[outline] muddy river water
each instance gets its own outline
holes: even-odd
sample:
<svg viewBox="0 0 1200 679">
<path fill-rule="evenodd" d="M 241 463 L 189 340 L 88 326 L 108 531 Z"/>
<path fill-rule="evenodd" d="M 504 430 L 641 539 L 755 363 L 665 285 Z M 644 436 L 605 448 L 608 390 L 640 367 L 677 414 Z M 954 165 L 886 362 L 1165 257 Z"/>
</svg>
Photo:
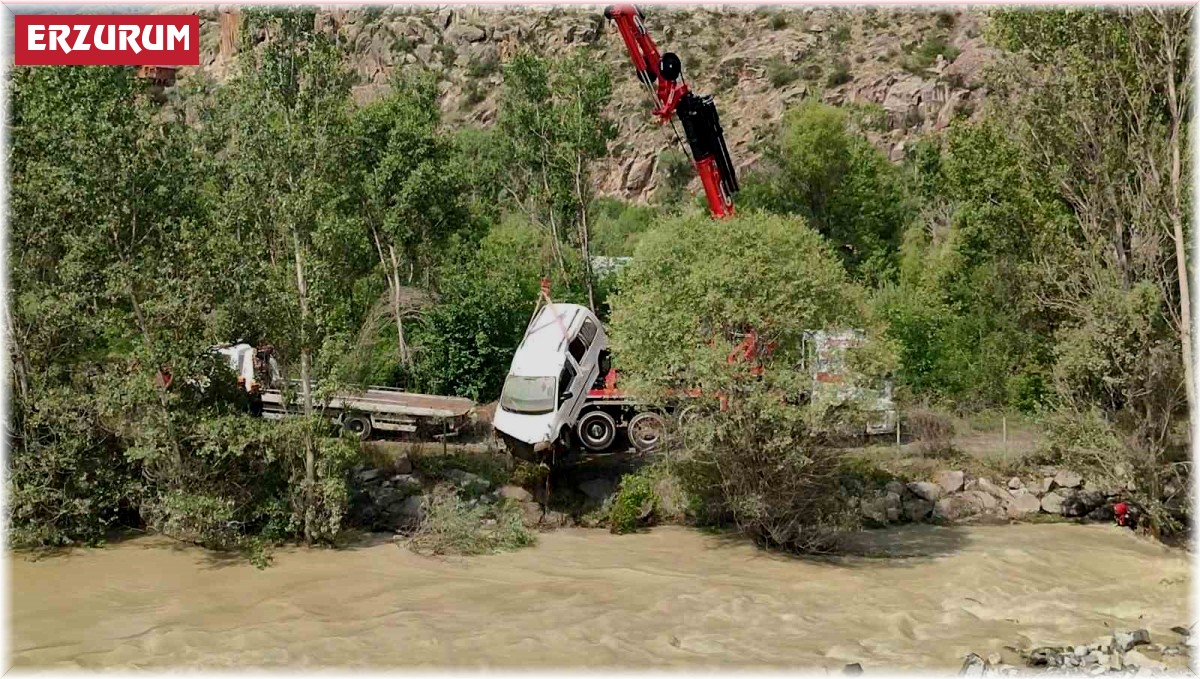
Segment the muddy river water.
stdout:
<svg viewBox="0 0 1200 679">
<path fill-rule="evenodd" d="M 10 554 L 12 605 L 10 652 L 16 666 L 112 668 L 291 666 L 347 666 L 556 667 L 781 666 L 836 669 L 856 661 L 868 668 L 957 670 L 965 653 L 998 651 L 1004 646 L 1088 642 L 1112 629 L 1148 628 L 1155 637 L 1173 638 L 1170 627 L 1188 623 L 1188 557 L 1114 527 L 1055 524 L 949 528 L 922 526 L 859 534 L 853 556 L 830 560 L 802 560 L 764 553 L 741 541 L 682 528 L 661 528 L 639 535 L 615 536 L 599 530 L 570 529 L 542 535 L 538 546 L 513 553 L 465 559 L 425 559 L 385 539 L 343 550 L 285 549 L 266 570 L 150 537 L 33 561 Z"/>
</svg>

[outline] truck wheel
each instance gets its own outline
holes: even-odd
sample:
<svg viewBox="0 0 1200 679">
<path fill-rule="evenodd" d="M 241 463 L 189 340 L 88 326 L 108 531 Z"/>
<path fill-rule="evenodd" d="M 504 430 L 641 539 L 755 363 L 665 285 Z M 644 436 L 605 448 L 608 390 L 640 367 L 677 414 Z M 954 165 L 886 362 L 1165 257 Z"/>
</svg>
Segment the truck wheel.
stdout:
<svg viewBox="0 0 1200 679">
<path fill-rule="evenodd" d="M 638 414 L 631 419 L 627 427 L 627 435 L 634 448 L 639 452 L 645 453 L 654 450 L 661 442 L 665 428 L 665 424 L 662 418 L 657 413 L 649 412 L 644 412 Z"/>
<path fill-rule="evenodd" d="M 352 436 L 365 440 L 370 437 L 372 430 L 370 419 L 367 415 L 356 413 L 348 414 L 342 416 L 342 426 L 344 431 Z"/>
<path fill-rule="evenodd" d="M 613 418 L 603 411 L 593 410 L 581 416 L 577 426 L 577 435 L 584 447 L 595 452 L 601 452 L 608 448 L 614 441 L 616 434 L 616 424 Z"/>
</svg>

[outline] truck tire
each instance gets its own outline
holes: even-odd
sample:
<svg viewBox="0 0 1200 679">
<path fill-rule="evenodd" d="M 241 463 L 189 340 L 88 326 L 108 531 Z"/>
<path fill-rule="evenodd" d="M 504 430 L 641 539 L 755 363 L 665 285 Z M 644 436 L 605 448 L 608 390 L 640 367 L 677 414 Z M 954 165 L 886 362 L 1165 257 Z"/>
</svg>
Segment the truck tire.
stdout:
<svg viewBox="0 0 1200 679">
<path fill-rule="evenodd" d="M 347 434 L 360 439 L 365 440 L 369 438 L 372 432 L 371 422 L 369 416 L 359 413 L 343 414 L 342 421 L 342 425 L 343 429 Z"/>
<path fill-rule="evenodd" d="M 615 421 L 612 416 L 602 410 L 592 410 L 582 415 L 577 424 L 576 433 L 583 446 L 592 452 L 601 452 L 610 447 L 615 439 L 617 427 Z"/>
<path fill-rule="evenodd" d="M 634 448 L 641 453 L 649 452 L 655 449 L 661 444 L 665 431 L 665 423 L 663 419 L 658 413 L 650 412 L 643 412 L 634 416 L 627 426 L 627 435 Z"/>
</svg>

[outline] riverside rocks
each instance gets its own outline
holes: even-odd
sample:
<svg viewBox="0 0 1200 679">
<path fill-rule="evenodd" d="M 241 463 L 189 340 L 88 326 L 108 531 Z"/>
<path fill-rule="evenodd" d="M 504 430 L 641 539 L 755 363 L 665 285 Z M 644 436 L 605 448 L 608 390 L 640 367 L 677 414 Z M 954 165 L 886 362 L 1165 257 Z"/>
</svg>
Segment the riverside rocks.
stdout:
<svg viewBox="0 0 1200 679">
<path fill-rule="evenodd" d="M 1030 669 L 1048 674 L 1121 674 L 1133 676 L 1155 675 L 1185 671 L 1189 665 L 1189 647 L 1181 643 L 1160 646 L 1152 644 L 1149 632 L 1144 629 L 1128 631 L 1119 631 L 1086 645 L 1037 647 L 1027 652 L 1019 652 L 1025 668 L 1001 662 L 999 657 L 984 659 L 974 652 L 965 656 L 960 672 L 961 676 L 1011 675 L 1026 672 Z"/>
<path fill-rule="evenodd" d="M 934 475 L 932 480 L 890 480 L 879 490 L 866 492 L 855 501 L 858 512 L 870 525 L 883 526 L 890 524 L 931 520 L 946 523 L 980 520 L 1024 520 L 1036 515 L 1048 515 L 1095 521 L 1112 521 L 1112 505 L 1119 496 L 1117 491 L 1090 487 L 1082 475 L 1070 470 L 1043 468 L 1031 480 L 1018 477 L 995 480 L 983 477 L 974 477 L 962 470 L 944 470 Z"/>
</svg>

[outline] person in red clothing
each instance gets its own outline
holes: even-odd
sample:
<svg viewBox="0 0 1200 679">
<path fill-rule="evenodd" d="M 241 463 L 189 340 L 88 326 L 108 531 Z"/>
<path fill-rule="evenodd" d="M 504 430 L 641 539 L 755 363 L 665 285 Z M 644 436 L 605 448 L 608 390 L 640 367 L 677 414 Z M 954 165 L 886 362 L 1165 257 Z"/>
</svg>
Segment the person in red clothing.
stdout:
<svg viewBox="0 0 1200 679">
<path fill-rule="evenodd" d="M 1116 521 L 1119 526 L 1127 527 L 1133 529 L 1137 527 L 1140 516 L 1140 510 L 1135 506 L 1125 501 L 1122 501 L 1115 504 L 1113 508 Z"/>
</svg>

